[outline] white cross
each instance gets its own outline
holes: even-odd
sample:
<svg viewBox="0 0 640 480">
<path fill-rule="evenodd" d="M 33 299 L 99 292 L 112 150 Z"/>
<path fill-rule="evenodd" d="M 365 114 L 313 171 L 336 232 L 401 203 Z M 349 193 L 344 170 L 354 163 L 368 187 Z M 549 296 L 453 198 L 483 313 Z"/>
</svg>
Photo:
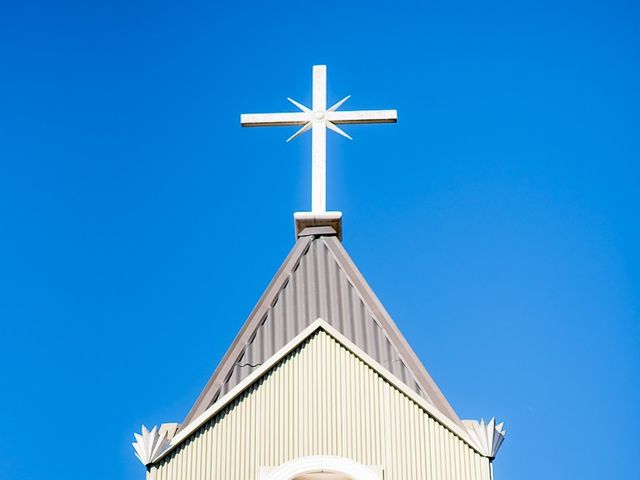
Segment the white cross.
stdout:
<svg viewBox="0 0 640 480">
<path fill-rule="evenodd" d="M 312 129 L 312 213 L 326 213 L 326 127 L 349 139 L 352 138 L 336 125 L 345 124 L 395 123 L 397 119 L 397 110 L 336 111 L 340 106 L 349 99 L 350 95 L 335 104 L 327 109 L 326 104 L 326 66 L 322 65 L 313 66 L 312 105 L 312 110 L 290 98 L 287 99 L 302 111 L 301 112 L 262 114 L 241 114 L 241 125 L 245 127 L 284 126 L 303 126 L 289 138 L 287 142 L 307 131 Z"/>
</svg>

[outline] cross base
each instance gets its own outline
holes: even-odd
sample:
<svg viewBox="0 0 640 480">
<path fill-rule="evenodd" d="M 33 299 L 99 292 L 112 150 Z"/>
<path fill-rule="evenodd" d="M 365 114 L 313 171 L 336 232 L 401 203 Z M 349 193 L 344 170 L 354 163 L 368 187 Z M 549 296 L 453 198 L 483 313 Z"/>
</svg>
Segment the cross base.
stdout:
<svg viewBox="0 0 640 480">
<path fill-rule="evenodd" d="M 295 222 L 296 238 L 317 233 L 331 233 L 331 228 L 335 233 L 340 241 L 342 238 L 342 212 L 336 211 L 330 212 L 294 212 L 294 218 Z M 327 227 L 327 232 L 322 231 L 322 227 Z"/>
</svg>

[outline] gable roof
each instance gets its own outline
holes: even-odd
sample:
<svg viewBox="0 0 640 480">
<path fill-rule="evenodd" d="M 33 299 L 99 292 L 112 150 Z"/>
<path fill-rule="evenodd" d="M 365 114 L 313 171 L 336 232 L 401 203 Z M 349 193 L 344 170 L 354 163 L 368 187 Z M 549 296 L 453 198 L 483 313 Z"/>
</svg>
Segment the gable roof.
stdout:
<svg viewBox="0 0 640 480">
<path fill-rule="evenodd" d="M 296 243 L 236 337 L 183 422 L 181 429 L 187 428 L 190 423 L 257 369 L 317 319 L 321 318 L 379 363 L 463 430 L 463 424 L 352 261 L 333 230 L 309 228 L 301 233 Z"/>
<path fill-rule="evenodd" d="M 348 350 L 384 379 L 414 402 L 435 420 L 441 424 L 464 442 L 477 453 L 483 456 L 490 456 L 480 448 L 475 439 L 470 436 L 467 428 L 459 425 L 414 391 L 387 369 L 321 318 L 318 318 L 294 337 L 263 364 L 258 367 L 249 375 L 195 418 L 171 439 L 162 452 L 154 458 L 151 463 L 157 463 L 189 438 L 204 425 L 218 415 L 244 392 L 279 365 L 291 353 L 320 331 L 324 332 L 334 339 L 339 345 Z"/>
</svg>

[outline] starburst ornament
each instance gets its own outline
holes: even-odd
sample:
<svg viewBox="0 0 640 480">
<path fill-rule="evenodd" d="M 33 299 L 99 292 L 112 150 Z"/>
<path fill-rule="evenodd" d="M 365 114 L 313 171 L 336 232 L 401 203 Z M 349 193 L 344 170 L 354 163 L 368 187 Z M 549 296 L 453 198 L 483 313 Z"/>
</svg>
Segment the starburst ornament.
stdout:
<svg viewBox="0 0 640 480">
<path fill-rule="evenodd" d="M 323 122 L 326 127 L 348 139 L 352 140 L 352 137 L 347 134 L 328 118 L 330 117 L 334 120 L 330 112 L 334 112 L 352 96 L 349 95 L 343 99 L 324 111 L 314 111 L 289 97 L 286 99 L 308 115 L 308 122 L 299 130 L 286 140 L 288 142 L 312 128 L 315 122 Z"/>
</svg>

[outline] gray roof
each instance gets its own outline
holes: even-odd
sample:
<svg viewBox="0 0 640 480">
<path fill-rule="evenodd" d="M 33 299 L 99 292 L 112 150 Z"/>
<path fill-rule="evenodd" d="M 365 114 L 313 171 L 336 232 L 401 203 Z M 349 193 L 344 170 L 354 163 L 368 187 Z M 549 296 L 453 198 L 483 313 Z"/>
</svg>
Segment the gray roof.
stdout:
<svg viewBox="0 0 640 480">
<path fill-rule="evenodd" d="M 182 427 L 187 425 L 223 395 L 228 392 L 303 330 L 318 318 L 322 318 L 457 424 L 463 426 L 460 420 L 350 258 L 332 228 L 323 227 L 305 229 L 245 323 L 183 422 Z"/>
</svg>

